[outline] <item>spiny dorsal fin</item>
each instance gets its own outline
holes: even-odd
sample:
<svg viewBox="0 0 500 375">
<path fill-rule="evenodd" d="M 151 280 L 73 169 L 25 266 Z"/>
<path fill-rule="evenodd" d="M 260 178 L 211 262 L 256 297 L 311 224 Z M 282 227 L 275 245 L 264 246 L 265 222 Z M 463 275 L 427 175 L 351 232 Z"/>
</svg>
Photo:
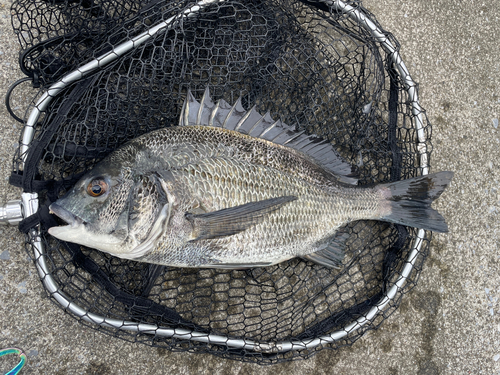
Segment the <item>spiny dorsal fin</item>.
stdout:
<svg viewBox="0 0 500 375">
<path fill-rule="evenodd" d="M 248 111 L 243 108 L 240 97 L 233 106 L 222 99 L 213 103 L 207 86 L 200 103 L 196 100 L 189 90 L 180 115 L 179 126 L 197 125 L 218 127 L 239 132 L 254 137 L 263 139 L 298 150 L 309 156 L 326 169 L 332 172 L 338 177 L 339 181 L 350 184 L 357 184 L 357 178 L 353 176 L 353 167 L 342 159 L 330 143 L 315 135 L 307 135 L 304 131 L 298 132 L 291 126 L 286 124 L 279 120 L 274 121 L 268 112 L 262 116 L 257 110 L 255 106 Z"/>
</svg>

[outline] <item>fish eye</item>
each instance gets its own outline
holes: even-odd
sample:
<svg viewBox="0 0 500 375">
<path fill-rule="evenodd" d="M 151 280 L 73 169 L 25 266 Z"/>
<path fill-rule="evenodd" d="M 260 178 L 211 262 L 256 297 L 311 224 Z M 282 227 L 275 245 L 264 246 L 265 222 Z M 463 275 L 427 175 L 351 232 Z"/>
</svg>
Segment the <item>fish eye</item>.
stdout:
<svg viewBox="0 0 500 375">
<path fill-rule="evenodd" d="M 108 188 L 108 184 L 102 179 L 98 178 L 91 181 L 87 187 L 87 192 L 90 196 L 95 197 L 96 197 L 100 196 L 106 192 Z"/>
</svg>

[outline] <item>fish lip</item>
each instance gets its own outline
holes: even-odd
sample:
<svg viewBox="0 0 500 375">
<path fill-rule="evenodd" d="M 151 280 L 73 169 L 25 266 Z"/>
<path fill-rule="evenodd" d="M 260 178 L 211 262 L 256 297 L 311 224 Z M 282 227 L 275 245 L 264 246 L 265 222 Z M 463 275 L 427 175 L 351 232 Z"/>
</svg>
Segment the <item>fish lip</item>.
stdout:
<svg viewBox="0 0 500 375">
<path fill-rule="evenodd" d="M 49 207 L 49 212 L 54 214 L 63 220 L 67 223 L 73 228 L 75 228 L 84 223 L 83 219 L 75 215 L 58 204 L 56 203 L 52 203 Z"/>
</svg>

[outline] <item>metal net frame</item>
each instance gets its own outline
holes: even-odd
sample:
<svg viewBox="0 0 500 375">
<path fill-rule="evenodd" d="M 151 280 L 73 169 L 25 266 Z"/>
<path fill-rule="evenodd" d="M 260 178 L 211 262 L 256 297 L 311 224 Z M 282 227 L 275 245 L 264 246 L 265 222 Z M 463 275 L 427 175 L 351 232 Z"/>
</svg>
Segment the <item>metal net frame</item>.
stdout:
<svg viewBox="0 0 500 375">
<path fill-rule="evenodd" d="M 13 6 L 12 22 L 23 49 L 19 62 L 23 71 L 41 90 L 27 112 L 19 148 L 13 160 L 12 184 L 23 188 L 21 204 L 24 219 L 20 224 L 43 285 L 53 301 L 85 325 L 122 339 L 178 351 L 205 352 L 232 359 L 267 364 L 308 357 L 325 348 L 333 349 L 352 344 L 368 330 L 377 328 L 399 306 L 402 296 L 415 285 L 428 252 L 430 232 L 382 222 L 360 220 L 344 228 L 349 235 L 346 260 L 340 270 L 331 270 L 296 258 L 271 267 L 242 270 L 181 269 L 122 260 L 85 247 L 56 240 L 46 230 L 59 222 L 48 213 L 48 205 L 62 195 L 95 163 L 127 141 L 152 130 L 176 124 L 188 88 L 199 98 L 208 85 L 214 97 L 232 103 L 241 96 L 246 109 L 256 104 L 260 112 L 270 111 L 272 116 L 329 140 L 340 154 L 359 170 L 360 185 L 392 181 L 429 173 L 431 127 L 418 101 L 417 88 L 399 54 L 399 45 L 393 36 L 385 31 L 359 1 L 302 0 L 242 1 L 163 1 L 17 0 Z"/>
</svg>

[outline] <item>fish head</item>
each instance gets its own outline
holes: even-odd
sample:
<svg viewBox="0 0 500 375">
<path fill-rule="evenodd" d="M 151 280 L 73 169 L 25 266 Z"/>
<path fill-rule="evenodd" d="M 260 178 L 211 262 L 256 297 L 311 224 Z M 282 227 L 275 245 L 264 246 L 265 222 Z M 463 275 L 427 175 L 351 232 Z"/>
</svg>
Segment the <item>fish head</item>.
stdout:
<svg viewBox="0 0 500 375">
<path fill-rule="evenodd" d="M 137 168 L 137 155 L 134 155 L 134 161 L 130 163 L 130 157 L 121 157 L 128 152 L 124 150 L 121 154 L 117 152 L 101 162 L 91 171 L 79 180 L 67 194 L 50 205 L 49 210 L 68 224 L 49 228 L 48 233 L 61 240 L 75 243 L 103 251 L 121 258 L 134 259 L 142 256 L 153 248 L 157 239 L 162 235 L 163 229 L 170 216 L 175 199 L 168 186 L 167 179 L 171 183 L 173 178 L 170 172 L 158 172 L 153 169 Z"/>
<path fill-rule="evenodd" d="M 129 236 L 128 221 L 129 201 L 130 191 L 134 184 L 134 180 L 129 170 L 118 163 L 101 163 L 79 180 L 67 194 L 49 206 L 49 210 L 68 224 L 49 228 L 49 234 L 61 240 L 76 243 L 110 253 L 114 254 L 122 252 Z"/>
</svg>

